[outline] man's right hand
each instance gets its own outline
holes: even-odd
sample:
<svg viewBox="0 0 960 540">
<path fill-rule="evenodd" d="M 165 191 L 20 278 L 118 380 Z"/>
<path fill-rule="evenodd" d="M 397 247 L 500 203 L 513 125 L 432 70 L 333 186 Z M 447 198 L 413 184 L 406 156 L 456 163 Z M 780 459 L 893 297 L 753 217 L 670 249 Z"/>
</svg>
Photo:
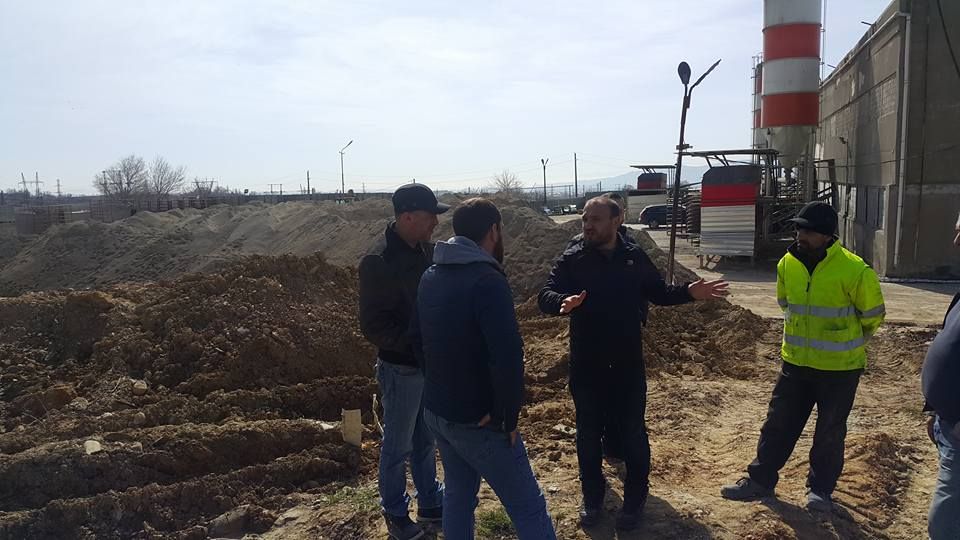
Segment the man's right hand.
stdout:
<svg viewBox="0 0 960 540">
<path fill-rule="evenodd" d="M 570 296 L 564 299 L 561 306 L 560 313 L 562 315 L 569 314 L 583 303 L 586 297 L 587 293 L 584 289 L 579 295 Z"/>
<path fill-rule="evenodd" d="M 518 430 L 515 430 L 509 433 L 509 438 L 511 448 L 515 445 L 518 434 Z M 491 420 L 490 414 L 486 414 L 478 423 L 478 427 L 485 427 Z"/>
<path fill-rule="evenodd" d="M 929 439 L 936 445 L 937 443 L 934 430 L 935 416 L 933 415 L 928 415 L 926 421 L 926 428 Z"/>
</svg>

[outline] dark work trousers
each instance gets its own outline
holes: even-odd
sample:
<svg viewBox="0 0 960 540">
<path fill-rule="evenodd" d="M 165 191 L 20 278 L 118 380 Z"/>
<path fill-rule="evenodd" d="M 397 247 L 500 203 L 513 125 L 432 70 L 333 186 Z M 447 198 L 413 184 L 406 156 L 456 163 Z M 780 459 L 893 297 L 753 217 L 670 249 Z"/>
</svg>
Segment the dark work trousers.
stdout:
<svg viewBox="0 0 960 540">
<path fill-rule="evenodd" d="M 821 371 L 785 363 L 773 391 L 766 420 L 761 429 L 756 458 L 748 467 L 749 477 L 764 487 L 775 488 L 779 478 L 778 472 L 788 460 L 815 404 L 818 412 L 812 448 L 809 455 L 810 468 L 806 486 L 819 494 L 832 494 L 844 465 L 844 448 L 848 416 L 851 410 L 862 370 L 839 372 Z"/>
<path fill-rule="evenodd" d="M 646 382 L 642 359 L 628 362 L 618 362 L 614 365 L 571 365 L 570 388 L 576 410 L 576 440 L 579 468 L 584 506 L 597 509 L 602 506 L 606 485 L 602 470 L 603 448 L 602 439 L 607 428 L 618 436 L 626 469 L 623 500 L 625 509 L 640 509 L 646 503 L 650 465 L 650 446 L 645 424 Z"/>
</svg>

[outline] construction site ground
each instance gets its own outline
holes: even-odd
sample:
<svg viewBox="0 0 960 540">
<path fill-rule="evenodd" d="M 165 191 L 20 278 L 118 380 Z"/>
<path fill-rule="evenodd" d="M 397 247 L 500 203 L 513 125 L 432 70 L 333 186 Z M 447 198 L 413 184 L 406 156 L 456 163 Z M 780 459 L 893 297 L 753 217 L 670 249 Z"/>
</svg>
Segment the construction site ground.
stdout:
<svg viewBox="0 0 960 540">
<path fill-rule="evenodd" d="M 387 537 L 378 508 L 376 475 L 379 446 L 374 407 L 373 350 L 358 331 L 355 262 L 390 219 L 384 201 L 368 201 L 349 207 L 303 203 L 137 216 L 114 224 L 68 224 L 31 239 L 5 240 L 0 264 L 0 384 L 0 538 L 297 538 L 366 539 Z M 919 386 L 920 365 L 950 295 L 921 292 L 930 312 L 916 324 L 887 325 L 870 341 L 869 360 L 849 423 L 845 466 L 831 514 L 808 513 L 802 506 L 814 413 L 777 487 L 777 497 L 752 504 L 720 499 L 719 486 L 738 479 L 752 458 L 778 367 L 781 322 L 753 304 L 770 301 L 759 288 L 749 296 L 742 293 L 752 282 L 729 273 L 735 300 L 653 309 L 643 337 L 649 384 L 647 418 L 653 450 L 652 492 L 639 531 L 617 535 L 612 516 L 620 503 L 622 464 L 606 464 L 609 513 L 595 530 L 579 529 L 574 410 L 567 386 L 567 321 L 541 315 L 531 299 L 568 238 L 577 232 L 577 223 L 559 223 L 503 199 L 507 273 L 516 294 L 526 359 L 526 402 L 519 427 L 561 538 L 718 538 L 722 539 L 839 538 L 916 539 L 925 536 L 927 508 L 936 474 L 936 450 L 925 435 Z M 516 538 L 494 494 L 484 484 L 477 514 L 477 538 Z M 342 409 L 360 409 L 364 426 L 362 448 L 343 443 L 338 424 Z M 644 231 L 636 237 L 661 270 L 667 258 Z M 435 238 L 450 236 L 449 216 L 444 216 Z M 888 298 L 890 316 L 897 319 L 900 308 Z M 680 265 L 681 279 L 697 277 Z"/>
</svg>

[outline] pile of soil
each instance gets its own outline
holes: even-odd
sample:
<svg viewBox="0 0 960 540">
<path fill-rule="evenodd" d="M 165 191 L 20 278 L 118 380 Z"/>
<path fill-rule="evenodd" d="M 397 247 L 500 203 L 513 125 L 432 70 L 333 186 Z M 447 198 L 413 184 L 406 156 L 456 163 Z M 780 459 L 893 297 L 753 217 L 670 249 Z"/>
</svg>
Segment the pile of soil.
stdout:
<svg viewBox="0 0 960 540">
<path fill-rule="evenodd" d="M 94 537 L 168 536 L 176 532 L 203 537 L 219 515 L 245 505 L 246 531 L 258 532 L 270 527 L 290 490 L 320 488 L 332 481 L 356 476 L 361 468 L 361 451 L 345 446 L 338 431 L 319 421 L 339 419 L 341 408 L 362 409 L 367 420 L 376 386 L 372 378 L 373 351 L 359 333 L 355 272 L 330 265 L 316 256 L 250 257 L 216 274 L 190 274 L 169 282 L 112 287 L 100 291 L 35 293 L 0 302 L 0 537 Z M 87 453 L 84 444 L 96 440 L 101 450 Z"/>
<path fill-rule="evenodd" d="M 18 252 L 30 242 L 27 237 L 18 236 L 12 224 L 0 223 L 0 269 L 16 256 Z"/>
<path fill-rule="evenodd" d="M 392 220 L 392 206 L 387 200 L 367 200 L 349 205 L 302 202 L 268 205 L 222 206 L 201 210 L 191 209 L 157 213 L 142 212 L 115 223 L 77 222 L 51 228 L 29 245 L 14 252 L 6 263 L 0 258 L 0 295 L 15 295 L 30 291 L 70 288 L 97 288 L 125 282 L 138 282 L 173 278 L 186 272 L 215 271 L 245 255 L 310 255 L 320 251 L 331 264 L 354 268 Z M 506 247 L 505 264 L 516 297 L 523 300 L 542 286 L 552 263 L 572 236 L 579 231 L 579 223 L 559 224 L 518 201 L 495 199 L 503 214 Z M 442 215 L 434 239 L 444 240 L 452 236 L 451 212 Z"/>
</svg>

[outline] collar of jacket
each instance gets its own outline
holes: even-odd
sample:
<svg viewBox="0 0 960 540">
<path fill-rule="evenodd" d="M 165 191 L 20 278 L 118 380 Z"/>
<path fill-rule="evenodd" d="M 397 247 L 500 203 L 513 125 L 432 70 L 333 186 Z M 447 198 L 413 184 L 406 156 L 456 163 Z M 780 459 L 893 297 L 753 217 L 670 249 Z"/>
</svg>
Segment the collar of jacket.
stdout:
<svg viewBox="0 0 960 540">
<path fill-rule="evenodd" d="M 470 239 L 462 236 L 455 236 L 444 242 L 438 242 L 435 246 L 434 251 L 433 262 L 438 265 L 463 265 L 475 263 L 484 263 L 492 265 L 501 273 L 505 273 L 500 263 L 492 256 Z"/>
<path fill-rule="evenodd" d="M 422 255 L 424 251 L 422 243 L 418 242 L 416 246 L 411 246 L 404 240 L 400 236 L 396 231 L 396 222 L 392 221 L 387 227 L 385 232 L 386 244 L 388 249 L 397 250 L 405 250 Z"/>
<path fill-rule="evenodd" d="M 842 247 L 837 238 L 832 238 L 826 249 L 824 257 L 818 261 L 815 267 L 828 261 L 839 253 Z M 788 247 L 788 253 L 800 262 L 805 264 L 804 261 L 805 255 L 799 251 L 798 244 L 796 241 Z"/>
</svg>

